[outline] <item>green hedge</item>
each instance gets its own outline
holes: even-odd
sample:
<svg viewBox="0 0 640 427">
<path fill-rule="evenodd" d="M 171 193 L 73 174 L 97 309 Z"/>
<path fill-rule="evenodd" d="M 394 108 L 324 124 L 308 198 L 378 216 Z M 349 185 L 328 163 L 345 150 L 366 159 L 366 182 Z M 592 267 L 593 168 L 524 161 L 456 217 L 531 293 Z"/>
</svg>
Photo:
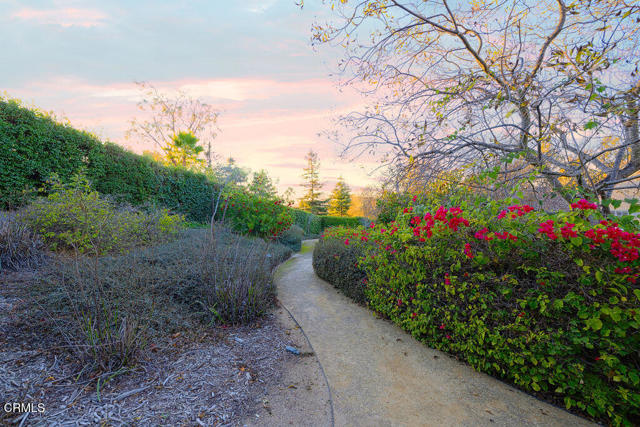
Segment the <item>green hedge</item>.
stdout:
<svg viewBox="0 0 640 427">
<path fill-rule="evenodd" d="M 332 228 L 325 233 L 320 248 L 331 247 L 338 258 L 331 267 L 342 271 L 331 273 L 336 277 L 351 279 L 340 287 L 358 287 L 360 278 L 352 276 L 353 264 L 340 261 L 361 254 L 363 245 L 368 249 L 357 261 L 368 279 L 364 292 L 369 307 L 393 321 L 429 346 L 455 355 L 477 369 L 508 381 L 532 394 L 608 424 L 637 426 L 640 419 L 640 229 L 637 219 L 630 216 L 617 218 L 601 216 L 595 205 L 583 200 L 574 204 L 573 211 L 553 214 L 535 211 L 528 206 L 489 201 L 475 206 L 461 201 L 461 209 L 408 204 L 389 225 L 380 224 L 358 229 Z M 317 273 L 335 281 L 321 267 Z"/>
<path fill-rule="evenodd" d="M 360 217 L 352 217 L 330 216 L 320 216 L 321 224 L 321 229 L 324 230 L 330 227 L 340 226 L 351 227 L 356 227 L 362 225 Z"/>
<path fill-rule="evenodd" d="M 367 301 L 364 292 L 366 285 L 366 274 L 359 266 L 358 260 L 365 252 L 365 246 L 354 243 L 346 246 L 343 239 L 321 238 L 314 247 L 313 256 L 313 266 L 314 270 L 318 276 L 340 290 L 347 296 L 359 303 L 363 304 Z"/>
<path fill-rule="evenodd" d="M 289 228 L 279 235 L 278 242 L 279 243 L 288 247 L 294 252 L 298 252 L 301 250 L 301 246 L 302 240 L 304 236 L 304 232 L 300 226 L 294 224 Z"/>
<path fill-rule="evenodd" d="M 305 236 L 318 236 L 322 232 L 322 228 L 321 221 L 320 217 L 314 214 L 298 209 L 291 209 L 294 216 L 294 224 L 298 226 L 303 229 Z"/>
<path fill-rule="evenodd" d="M 67 183 L 80 168 L 84 168 L 95 189 L 104 194 L 114 195 L 117 199 L 136 205 L 145 203 L 156 204 L 184 214 L 190 220 L 204 222 L 209 220 L 211 209 L 211 195 L 217 185 L 204 175 L 177 168 L 165 167 L 150 159 L 130 152 L 115 144 L 102 142 L 92 134 L 74 129 L 68 124 L 58 123 L 47 114 L 22 107 L 19 101 L 0 99 L 0 192 L 0 209 L 11 209 L 25 204 L 54 172 Z M 26 190 L 30 197 L 22 193 Z"/>
</svg>

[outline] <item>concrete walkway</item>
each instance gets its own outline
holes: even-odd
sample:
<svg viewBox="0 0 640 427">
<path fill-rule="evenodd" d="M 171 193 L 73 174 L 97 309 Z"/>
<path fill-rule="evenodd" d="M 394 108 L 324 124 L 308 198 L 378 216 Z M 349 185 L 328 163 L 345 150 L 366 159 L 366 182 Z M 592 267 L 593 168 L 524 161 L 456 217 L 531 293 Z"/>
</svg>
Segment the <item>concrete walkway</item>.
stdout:
<svg viewBox="0 0 640 427">
<path fill-rule="evenodd" d="M 305 241 L 302 252 L 281 266 L 275 275 L 280 301 L 292 314 L 306 333 L 326 374 L 332 396 L 335 426 L 523 426 L 527 425 L 554 426 L 568 426 L 591 425 L 587 421 L 517 390 L 487 375 L 480 373 L 440 352 L 429 348 L 389 322 L 375 317 L 371 311 L 352 302 L 314 274 L 312 266 L 312 241 Z"/>
</svg>

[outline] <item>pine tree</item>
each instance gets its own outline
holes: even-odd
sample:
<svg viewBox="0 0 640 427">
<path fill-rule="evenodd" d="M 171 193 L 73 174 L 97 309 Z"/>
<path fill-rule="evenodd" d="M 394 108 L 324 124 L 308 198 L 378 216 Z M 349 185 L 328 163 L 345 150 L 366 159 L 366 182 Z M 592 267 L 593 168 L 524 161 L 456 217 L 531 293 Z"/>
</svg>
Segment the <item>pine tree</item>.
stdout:
<svg viewBox="0 0 640 427">
<path fill-rule="evenodd" d="M 351 195 L 349 186 L 344 181 L 343 177 L 340 177 L 332 193 L 331 198 L 329 204 L 329 213 L 333 215 L 346 216 L 349 209 L 351 205 Z"/>
<path fill-rule="evenodd" d="M 326 208 L 327 200 L 320 200 L 322 185 L 319 178 L 319 167 L 320 165 L 317 153 L 312 150 L 310 150 L 305 157 L 307 161 L 307 165 L 303 170 L 302 178 L 306 181 L 301 185 L 307 189 L 305 194 L 300 200 L 300 208 L 301 208 L 315 214 L 320 215 L 326 214 Z"/>
<path fill-rule="evenodd" d="M 248 187 L 249 191 L 258 196 L 265 198 L 275 198 L 277 194 L 276 188 L 272 179 L 265 170 L 261 170 L 258 172 L 254 172 L 253 175 L 252 180 Z"/>
</svg>

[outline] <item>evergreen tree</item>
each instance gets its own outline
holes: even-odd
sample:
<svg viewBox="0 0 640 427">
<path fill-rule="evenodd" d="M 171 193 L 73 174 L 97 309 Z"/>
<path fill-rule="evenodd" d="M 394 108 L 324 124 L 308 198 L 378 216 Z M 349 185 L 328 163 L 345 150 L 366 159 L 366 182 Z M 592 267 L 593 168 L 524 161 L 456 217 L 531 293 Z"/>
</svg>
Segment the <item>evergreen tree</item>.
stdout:
<svg viewBox="0 0 640 427">
<path fill-rule="evenodd" d="M 249 173 L 248 169 L 238 166 L 234 158 L 230 157 L 227 160 L 226 164 L 219 164 L 214 167 L 212 171 L 213 176 L 220 182 L 222 182 L 237 186 L 243 185 L 247 180 Z"/>
<path fill-rule="evenodd" d="M 350 189 L 348 185 L 344 181 L 343 177 L 340 177 L 332 193 L 329 204 L 329 213 L 333 215 L 346 216 L 352 202 L 351 197 Z"/>
<path fill-rule="evenodd" d="M 266 198 L 275 198 L 277 194 L 276 188 L 272 179 L 265 170 L 261 170 L 258 172 L 254 172 L 253 175 L 252 180 L 248 187 L 249 191 L 258 196 Z"/>
<path fill-rule="evenodd" d="M 300 208 L 301 208 L 315 214 L 320 215 L 326 214 L 326 209 L 327 201 L 320 199 L 322 185 L 319 178 L 319 167 L 320 165 L 317 153 L 312 150 L 304 157 L 307 161 L 307 165 L 303 170 L 302 178 L 306 181 L 301 185 L 307 189 L 307 191 L 300 201 Z"/>
</svg>

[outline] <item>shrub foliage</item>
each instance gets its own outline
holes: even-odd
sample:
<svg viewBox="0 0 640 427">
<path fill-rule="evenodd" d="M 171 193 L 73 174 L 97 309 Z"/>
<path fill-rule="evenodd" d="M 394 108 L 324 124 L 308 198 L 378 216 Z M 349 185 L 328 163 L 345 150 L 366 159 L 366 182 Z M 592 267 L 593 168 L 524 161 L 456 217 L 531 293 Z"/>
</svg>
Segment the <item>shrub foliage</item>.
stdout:
<svg viewBox="0 0 640 427">
<path fill-rule="evenodd" d="M 292 209 L 292 213 L 294 217 L 294 223 L 303 229 L 305 236 L 319 236 L 322 231 L 322 226 L 320 217 L 314 214 L 298 209 Z"/>
<path fill-rule="evenodd" d="M 366 279 L 365 273 L 358 265 L 358 260 L 364 253 L 366 248 L 361 244 L 355 241 L 346 246 L 345 241 L 347 240 L 325 237 L 319 240 L 314 249 L 313 256 L 313 266 L 314 270 L 319 277 L 327 281 L 340 290 L 349 297 L 362 304 L 366 302 L 365 292 L 364 294 Z M 343 228 L 331 230 L 333 236 L 343 234 L 350 235 L 349 229 Z"/>
<path fill-rule="evenodd" d="M 54 250 L 76 250 L 82 253 L 100 254 L 123 251 L 138 246 L 165 241 L 176 235 L 182 224 L 183 218 L 178 215 L 171 215 L 165 210 L 150 212 L 145 212 L 126 206 L 119 207 L 113 202 L 103 197 L 89 185 L 87 178 L 82 175 L 75 175 L 69 184 L 63 184 L 58 180 L 50 181 L 51 189 L 47 197 L 35 200 L 18 214 L 18 220 L 24 223 L 41 235 L 47 244 Z"/>
<path fill-rule="evenodd" d="M 280 243 L 288 247 L 295 252 L 299 252 L 301 249 L 302 240 L 304 236 L 304 232 L 300 226 L 294 224 L 288 229 L 283 232 L 278 239 L 279 243 Z"/>
<path fill-rule="evenodd" d="M 585 200 L 574 202 L 571 211 L 550 215 L 513 202 L 462 201 L 449 207 L 429 205 L 414 196 L 391 223 L 358 229 L 330 229 L 317 251 L 338 243 L 359 253 L 364 243 L 368 250 L 359 259 L 359 265 L 366 273 L 368 284 L 363 288 L 369 307 L 389 318 L 429 346 L 457 355 L 477 369 L 507 380 L 523 389 L 592 417 L 615 424 L 636 424 L 640 419 L 640 288 L 638 281 L 640 273 L 640 229 L 634 217 L 606 218 L 597 212 L 596 205 Z M 344 250 L 334 252 L 341 258 Z"/>
</svg>

